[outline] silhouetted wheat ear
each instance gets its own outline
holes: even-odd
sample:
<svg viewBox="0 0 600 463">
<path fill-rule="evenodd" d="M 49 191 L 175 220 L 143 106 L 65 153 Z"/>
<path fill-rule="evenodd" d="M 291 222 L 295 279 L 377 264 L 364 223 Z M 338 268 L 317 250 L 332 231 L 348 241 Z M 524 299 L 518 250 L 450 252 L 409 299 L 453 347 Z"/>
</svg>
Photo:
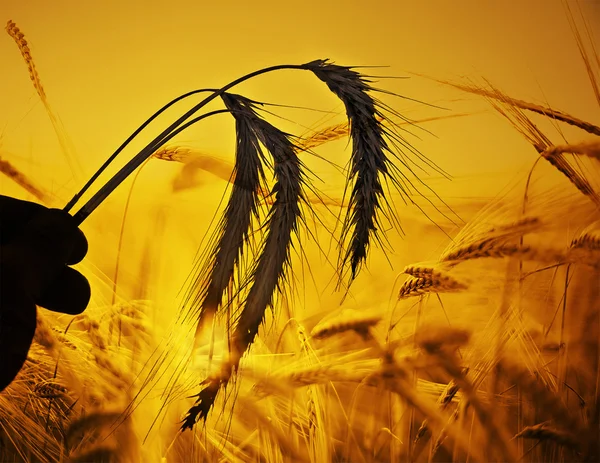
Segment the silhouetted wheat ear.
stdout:
<svg viewBox="0 0 600 463">
<path fill-rule="evenodd" d="M 341 257 L 342 269 L 350 262 L 351 280 L 354 280 L 366 258 L 369 245 L 372 238 L 378 239 L 377 234 L 379 227 L 379 212 L 385 199 L 382 184 L 383 177 L 390 177 L 391 167 L 390 160 L 386 154 L 389 149 L 384 136 L 386 132 L 381 122 L 383 116 L 376 100 L 368 93 L 376 90 L 369 85 L 370 81 L 352 68 L 333 64 L 320 60 L 306 65 L 319 79 L 326 83 L 330 90 L 344 102 L 350 125 L 350 135 L 352 142 L 351 162 L 348 181 L 354 183 L 350 196 L 348 208 L 342 229 L 341 243 L 342 243 Z"/>
<path fill-rule="evenodd" d="M 198 419 L 206 419 L 220 389 L 227 385 L 232 372 L 237 370 L 242 357 L 254 341 L 267 309 L 272 303 L 275 292 L 281 289 L 289 268 L 289 253 L 293 236 L 298 230 L 298 222 L 302 220 L 301 207 L 300 203 L 305 201 L 302 191 L 303 177 L 301 164 L 296 153 L 297 148 L 288 136 L 258 116 L 249 101 L 237 95 L 229 95 L 233 100 L 239 102 L 255 115 L 249 119 L 250 128 L 272 156 L 275 181 L 273 188 L 275 200 L 271 207 L 264 227 L 267 231 L 257 261 L 244 284 L 250 287 L 232 335 L 230 361 L 219 377 L 208 379 L 202 391 L 198 394 L 195 406 L 190 409 L 182 425 L 182 430 L 191 429 Z M 247 190 L 256 191 L 256 189 L 244 186 Z"/>
<path fill-rule="evenodd" d="M 244 244 L 248 239 L 253 216 L 258 217 L 259 192 L 265 180 L 262 164 L 265 160 L 259 144 L 258 134 L 256 129 L 258 117 L 254 110 L 254 104 L 248 100 L 233 94 L 223 94 L 222 98 L 226 107 L 230 110 L 236 121 L 236 156 L 233 177 L 233 186 L 230 198 L 225 211 L 217 229 L 218 237 L 204 268 L 196 280 L 191 310 L 199 316 L 198 334 L 207 321 L 217 312 L 227 288 L 233 279 L 235 270 L 243 253 Z"/>
</svg>

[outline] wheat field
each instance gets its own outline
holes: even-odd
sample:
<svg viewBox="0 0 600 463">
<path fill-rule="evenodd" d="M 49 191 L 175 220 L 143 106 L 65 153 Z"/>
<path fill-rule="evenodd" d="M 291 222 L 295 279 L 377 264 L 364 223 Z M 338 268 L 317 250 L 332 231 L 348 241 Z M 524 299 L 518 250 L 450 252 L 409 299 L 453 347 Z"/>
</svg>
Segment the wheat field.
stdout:
<svg viewBox="0 0 600 463">
<path fill-rule="evenodd" d="M 449 92 L 440 100 L 401 91 L 404 79 L 377 78 L 384 71 L 335 60 L 296 61 L 267 74 L 267 65 L 236 69 L 237 74 L 194 76 L 194 86 L 209 85 L 207 109 L 198 93 L 190 98 L 208 115 L 189 130 L 151 139 L 191 107 L 173 106 L 153 120 L 143 143 L 137 137 L 99 179 L 102 185 L 137 152 L 146 154 L 137 167 L 97 208 L 80 208 L 100 187 L 75 196 L 115 146 L 107 146 L 103 154 L 86 156 L 58 111 L 40 62 L 48 63 L 27 38 L 44 39 L 9 19 L 2 39 L 11 51 L 11 71 L 34 89 L 30 100 L 38 102 L 35 124 L 47 124 L 43 146 L 56 146 L 50 161 L 37 147 L 16 154 L 10 142 L 12 124 L 0 138 L 0 193 L 60 208 L 66 207 L 80 221 L 91 247 L 79 269 L 92 283 L 92 302 L 83 314 L 73 317 L 39 309 L 36 335 L 26 363 L 16 380 L 0 394 L 0 462 L 314 463 L 340 462 L 592 462 L 600 460 L 600 117 L 600 61 L 593 21 L 578 2 L 557 2 L 579 62 L 580 86 L 559 91 L 585 100 L 596 112 L 577 113 L 503 89 L 492 76 L 446 77 L 413 68 L 411 78 Z M 492 148 L 518 160 L 506 170 L 463 178 L 452 171 L 483 164 L 487 146 L 464 144 L 445 156 L 436 157 L 434 134 L 449 125 L 466 140 L 487 124 L 500 126 L 507 145 Z M 303 90 L 315 95 L 286 106 L 285 91 L 272 83 L 294 72 L 313 79 Z M 111 130 L 110 142 L 119 145 L 155 109 L 143 101 L 143 119 L 123 128 L 118 110 L 98 130 Z M 219 87 L 257 69 L 262 73 L 235 89 Z M 274 97 L 254 97 L 266 89 L 252 83 L 264 77 Z M 219 147 L 212 138 L 228 139 Z"/>
</svg>

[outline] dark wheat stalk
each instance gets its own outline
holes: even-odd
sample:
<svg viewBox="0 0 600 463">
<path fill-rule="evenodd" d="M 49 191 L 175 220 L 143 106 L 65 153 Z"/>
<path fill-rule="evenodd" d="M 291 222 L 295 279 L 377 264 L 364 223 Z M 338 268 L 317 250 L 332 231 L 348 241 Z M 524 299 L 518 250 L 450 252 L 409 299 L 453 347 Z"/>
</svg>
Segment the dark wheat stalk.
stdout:
<svg viewBox="0 0 600 463">
<path fill-rule="evenodd" d="M 227 385 L 232 372 L 238 369 L 241 358 L 253 342 L 263 321 L 267 308 L 272 305 L 275 292 L 282 289 L 281 284 L 286 277 L 289 269 L 290 250 L 293 235 L 298 232 L 298 223 L 302 218 L 300 203 L 303 199 L 302 186 L 302 167 L 296 152 L 296 148 L 287 135 L 256 115 L 251 124 L 253 130 L 260 141 L 267 149 L 273 158 L 274 175 L 276 180 L 273 189 L 275 200 L 270 209 L 265 228 L 268 230 L 261 250 L 259 259 L 248 278 L 252 283 L 232 336 L 230 360 L 219 376 L 206 380 L 202 391 L 198 394 L 196 403 L 189 411 L 182 425 L 182 430 L 189 429 L 200 419 L 205 420 L 216 399 L 219 390 Z M 235 96 L 238 100 L 243 97 Z"/>
<path fill-rule="evenodd" d="M 347 183 L 354 182 L 350 196 L 347 213 L 342 226 L 341 243 L 349 243 L 347 250 L 342 249 L 341 264 L 342 269 L 350 262 L 351 281 L 355 279 L 361 266 L 366 260 L 368 248 L 372 238 L 379 240 L 377 233 L 380 227 L 379 218 L 382 202 L 386 202 L 382 182 L 386 177 L 394 181 L 392 174 L 393 166 L 385 152 L 390 152 L 385 136 L 391 135 L 384 127 L 382 123 L 384 119 L 379 103 L 368 93 L 373 90 L 368 79 L 350 67 L 335 65 L 322 60 L 306 65 L 319 79 L 326 83 L 330 90 L 344 102 L 350 125 L 350 135 L 352 142 L 352 154 Z"/>
<path fill-rule="evenodd" d="M 236 135 L 237 143 L 232 192 L 219 226 L 220 235 L 205 268 L 210 273 L 205 278 L 202 273 L 196 280 L 196 286 L 200 285 L 202 289 L 195 297 L 193 304 L 195 308 L 199 301 L 199 322 L 196 334 L 198 335 L 204 326 L 208 326 L 221 305 L 226 289 L 233 280 L 235 270 L 243 254 L 243 248 L 248 239 L 253 216 L 258 218 L 259 193 L 264 182 L 264 174 L 262 164 L 265 160 L 259 142 L 259 135 L 256 130 L 258 123 L 258 117 L 254 110 L 255 105 L 251 101 L 237 95 L 225 93 L 221 96 L 225 105 L 231 112 L 236 121 Z"/>
</svg>

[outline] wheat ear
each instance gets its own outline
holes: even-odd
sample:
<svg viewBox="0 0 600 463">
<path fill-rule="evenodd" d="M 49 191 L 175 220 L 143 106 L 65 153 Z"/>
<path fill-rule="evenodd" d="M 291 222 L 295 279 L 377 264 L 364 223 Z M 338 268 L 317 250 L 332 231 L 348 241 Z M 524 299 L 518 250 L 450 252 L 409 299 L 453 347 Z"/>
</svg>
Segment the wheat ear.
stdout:
<svg viewBox="0 0 600 463">
<path fill-rule="evenodd" d="M 580 450 L 580 445 L 576 438 L 572 434 L 554 427 L 547 422 L 543 422 L 536 425 L 524 427 L 521 431 L 514 436 L 514 438 L 532 439 L 536 439 L 541 441 L 545 440 L 555 442 L 560 445 L 567 447 L 575 451 Z"/>
<path fill-rule="evenodd" d="M 81 171 L 81 167 L 73 157 L 66 138 L 64 135 L 64 129 L 59 120 L 51 109 L 30 51 L 28 43 L 24 35 L 14 22 L 9 20 L 5 28 L 10 37 L 14 40 L 28 68 L 30 78 L 37 93 L 44 106 L 52 124 L 60 145 L 73 174 L 78 175 Z"/>
<path fill-rule="evenodd" d="M 0 158 L 0 172 L 1 172 L 31 194 L 42 203 L 49 204 L 51 200 L 49 195 L 40 187 L 35 185 L 35 182 L 30 179 L 22 172 L 15 167 L 8 161 Z"/>
<path fill-rule="evenodd" d="M 467 285 L 458 281 L 451 277 L 438 272 L 424 273 L 421 277 L 411 277 L 403 283 L 398 295 L 398 299 L 422 295 L 428 293 L 455 292 L 463 290 L 467 288 Z"/>
<path fill-rule="evenodd" d="M 10 37 L 14 40 L 28 68 L 30 78 L 39 97 L 45 103 L 46 99 L 46 95 L 30 51 L 28 43 L 24 35 L 18 27 L 13 21 L 9 20 L 5 28 Z"/>
<path fill-rule="evenodd" d="M 512 98 L 495 89 L 491 90 L 487 90 L 474 85 L 468 85 L 455 83 L 441 79 L 429 78 L 442 84 L 450 86 L 462 91 L 474 94 L 488 98 L 501 101 L 524 110 L 536 113 L 574 126 L 594 135 L 600 135 L 600 127 L 577 118 L 564 112 L 547 107 Z M 427 77 L 425 75 L 414 73 L 416 75 Z"/>
<path fill-rule="evenodd" d="M 382 229 L 380 221 L 385 205 L 388 219 L 394 221 L 395 215 L 384 195 L 383 184 L 388 181 L 395 185 L 399 191 L 403 192 L 400 178 L 404 177 L 403 173 L 392 164 L 392 157 L 399 157 L 391 152 L 388 144 L 397 141 L 406 144 L 383 126 L 384 117 L 381 104 L 370 94 L 377 90 L 370 86 L 370 80 L 350 67 L 336 65 L 323 60 L 319 60 L 305 65 L 344 103 L 350 126 L 350 136 L 352 143 L 352 152 L 347 184 L 352 185 L 347 212 L 343 221 L 341 243 L 340 265 L 342 272 L 348 263 L 351 271 L 350 281 L 354 280 L 365 261 L 370 243 L 374 241 L 381 243 L 381 237 L 378 231 Z"/>
<path fill-rule="evenodd" d="M 233 188 L 225 211 L 218 227 L 216 243 L 204 268 L 197 278 L 193 290 L 194 298 L 189 301 L 192 305 L 194 312 L 198 317 L 198 328 L 196 333 L 197 338 L 204 326 L 208 326 L 221 305 L 226 290 L 233 280 L 235 270 L 239 263 L 250 235 L 252 219 L 258 217 L 259 191 L 265 183 L 263 168 L 264 156 L 259 144 L 259 134 L 256 128 L 258 119 L 252 102 L 236 95 L 225 93 L 222 98 L 226 106 L 231 112 L 236 122 L 236 158 L 233 176 Z"/>
<path fill-rule="evenodd" d="M 196 404 L 189 410 L 181 429 L 191 429 L 197 420 L 206 418 L 215 401 L 219 390 L 228 383 L 232 372 L 238 369 L 242 357 L 253 342 L 263 321 L 267 308 L 272 305 L 275 292 L 280 288 L 289 271 L 290 249 L 293 236 L 297 234 L 299 223 L 302 219 L 300 203 L 304 202 L 302 189 L 303 181 L 302 167 L 290 137 L 259 117 L 255 114 L 251 122 L 251 127 L 261 144 L 266 148 L 273 158 L 273 168 L 276 181 L 273 190 L 275 200 L 269 212 L 266 225 L 267 230 L 258 261 L 252 270 L 247 283 L 250 287 L 232 336 L 230 362 L 219 377 L 209 379 L 202 391 L 198 394 Z M 237 94 L 233 99 L 240 101 L 248 101 Z"/>
<path fill-rule="evenodd" d="M 600 140 L 591 140 L 593 141 L 582 142 L 577 144 L 559 145 L 552 146 L 544 150 L 540 155 L 547 159 L 565 153 L 569 153 L 583 155 L 600 161 Z"/>
</svg>

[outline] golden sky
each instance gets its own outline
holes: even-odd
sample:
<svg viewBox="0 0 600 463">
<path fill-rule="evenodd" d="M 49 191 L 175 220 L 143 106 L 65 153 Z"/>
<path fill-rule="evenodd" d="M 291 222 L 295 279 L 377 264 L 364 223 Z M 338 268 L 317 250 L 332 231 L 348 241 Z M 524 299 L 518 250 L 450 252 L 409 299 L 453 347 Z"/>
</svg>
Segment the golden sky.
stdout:
<svg viewBox="0 0 600 463">
<path fill-rule="evenodd" d="M 390 1 L 368 2 L 353 0 L 342 2 L 312 0 L 299 2 L 275 1 L 163 1 L 1 0 L 0 20 L 14 20 L 26 35 L 52 109 L 58 114 L 87 177 L 150 114 L 177 95 L 199 87 L 219 87 L 248 72 L 274 64 L 304 62 L 327 57 L 340 64 L 388 66 L 370 70 L 375 75 L 408 77 L 413 72 L 451 80 L 485 78 L 513 97 L 550 105 L 596 124 L 600 118 L 599 111 L 565 13 L 564 3 L 558 0 Z M 517 132 L 481 100 L 413 75 L 410 79 L 383 79 L 378 85 L 404 96 L 445 107 L 456 113 L 484 111 L 470 117 L 446 120 L 424 125 L 434 135 L 418 131 L 417 147 L 455 177 L 455 187 L 445 186 L 448 196 L 494 196 L 521 168 L 530 166 L 536 155 Z M 44 109 L 31 85 L 26 68 L 12 39 L 5 34 L 0 39 L 0 57 L 3 67 L 0 91 L 0 147 L 4 156 L 39 180 L 65 201 L 82 185 L 70 175 Z M 313 76 L 296 72 L 283 72 L 254 79 L 235 90 L 249 97 L 272 102 L 341 111 L 340 105 Z M 233 124 L 224 115 L 184 133 L 178 141 L 233 161 Z M 141 181 L 143 191 L 157 196 L 168 190 L 174 170 L 173 166 L 152 166 Z M 385 100 L 410 117 L 431 117 L 450 113 L 398 98 Z M 576 16 L 580 5 L 597 40 L 600 35 L 600 2 L 591 0 L 569 3 Z M 293 110 L 285 115 L 304 125 L 315 125 L 322 114 Z M 0 179 L 1 191 L 18 194 L 6 179 Z M 306 127 L 284 122 L 284 128 L 303 133 Z M 123 187 L 116 197 L 121 208 L 128 188 Z M 142 194 L 137 207 L 156 200 Z M 189 203 L 186 207 L 207 207 L 211 202 Z M 145 142 L 164 126 L 153 126 Z M 105 228 L 114 237 L 118 232 L 117 225 Z M 210 186 L 214 196 L 225 185 Z"/>
<path fill-rule="evenodd" d="M 145 1 L 25 1 L 3 0 L 0 10 L 4 23 L 11 18 L 25 33 L 50 100 L 89 171 L 152 112 L 175 95 L 197 87 L 219 86 L 242 74 L 261 67 L 284 62 L 297 63 L 327 57 L 341 64 L 382 65 L 390 68 L 373 70 L 376 74 L 406 76 L 405 70 L 443 78 L 486 77 L 509 94 L 523 99 L 548 101 L 555 107 L 592 119 L 598 116 L 588 81 L 565 15 L 564 6 L 559 0 L 495 1 L 382 1 L 371 7 L 360 1 L 247 2 Z M 39 125 L 45 123 L 43 110 L 32 88 L 17 49 L 7 35 L 0 42 L 0 55 L 4 66 L 0 114 L 4 148 L 21 148 L 25 140 L 34 149 L 52 134 Z M 319 82 L 297 73 L 284 73 L 258 79 L 240 88 L 252 96 L 279 102 L 297 104 L 321 103 L 324 93 Z M 450 100 L 465 96 L 414 77 L 410 80 L 383 81 L 385 87 L 407 96 L 448 106 Z M 448 145 L 467 142 L 471 148 L 486 143 L 491 156 L 485 161 L 493 170 L 494 134 L 490 127 L 469 136 L 434 132 Z M 598 1 L 582 1 L 581 5 L 592 27 L 600 25 L 600 9 Z M 400 110 L 412 104 L 398 99 L 396 108 Z M 458 104 L 450 108 L 457 111 L 471 108 Z M 208 147 L 218 142 L 204 139 L 202 143 Z M 483 161 L 469 160 L 480 168 Z M 461 121 L 441 125 L 466 125 Z M 569 2 L 575 12 L 578 3 Z"/>
</svg>

